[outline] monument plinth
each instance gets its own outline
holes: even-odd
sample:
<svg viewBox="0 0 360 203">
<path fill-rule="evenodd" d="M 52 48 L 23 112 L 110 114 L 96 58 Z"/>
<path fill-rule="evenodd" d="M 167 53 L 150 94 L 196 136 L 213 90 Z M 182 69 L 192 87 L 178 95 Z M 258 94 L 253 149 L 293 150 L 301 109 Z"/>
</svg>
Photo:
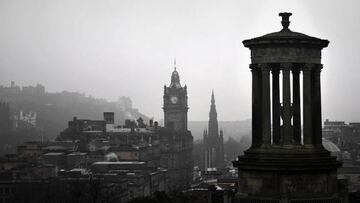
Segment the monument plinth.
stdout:
<svg viewBox="0 0 360 203">
<path fill-rule="evenodd" d="M 250 67 L 252 74 L 252 146 L 232 164 L 239 169 L 239 191 L 237 197 L 237 202 L 293 202 L 299 203 L 336 202 L 340 201 L 338 192 L 337 169 L 341 164 L 322 145 L 321 93 L 320 74 L 323 67 L 321 63 L 321 50 L 329 45 L 329 41 L 294 32 L 289 29 L 291 13 L 281 13 L 283 30 L 272 33 L 263 36 L 243 41 L 244 46 L 251 50 L 251 62 Z M 300 87 L 302 78 L 302 92 Z"/>
</svg>

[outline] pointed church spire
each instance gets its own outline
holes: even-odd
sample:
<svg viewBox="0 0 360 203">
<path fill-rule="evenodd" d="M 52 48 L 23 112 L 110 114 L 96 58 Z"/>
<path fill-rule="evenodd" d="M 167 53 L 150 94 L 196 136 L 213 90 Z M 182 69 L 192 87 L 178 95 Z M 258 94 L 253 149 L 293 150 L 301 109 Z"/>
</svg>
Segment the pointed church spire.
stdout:
<svg viewBox="0 0 360 203">
<path fill-rule="evenodd" d="M 214 90 L 212 90 L 211 100 L 210 113 L 213 112 L 217 113 L 216 112 L 216 108 L 215 101 Z"/>
<path fill-rule="evenodd" d="M 212 90 L 211 98 L 211 102 L 209 115 L 208 132 L 206 139 L 208 141 L 203 144 L 205 144 L 205 148 L 209 154 L 210 157 L 208 162 L 208 166 L 214 167 L 218 169 L 220 169 L 224 167 L 224 161 L 223 140 L 223 132 L 222 128 L 219 135 L 219 132 L 217 116 L 215 101 L 214 90 Z"/>
<path fill-rule="evenodd" d="M 213 88 L 212 90 L 211 103 L 212 105 L 215 104 L 214 92 Z"/>
<path fill-rule="evenodd" d="M 218 126 L 217 115 L 215 101 L 214 91 L 212 89 L 211 102 L 209 116 L 209 127 L 208 125 L 209 132 L 209 136 L 216 137 L 218 136 Z"/>
</svg>

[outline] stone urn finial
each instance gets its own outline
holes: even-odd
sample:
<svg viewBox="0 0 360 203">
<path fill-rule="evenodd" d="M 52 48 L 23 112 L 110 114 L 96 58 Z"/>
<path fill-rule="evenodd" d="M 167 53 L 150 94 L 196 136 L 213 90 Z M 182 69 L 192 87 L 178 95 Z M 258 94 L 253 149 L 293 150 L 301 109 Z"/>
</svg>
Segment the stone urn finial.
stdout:
<svg viewBox="0 0 360 203">
<path fill-rule="evenodd" d="M 282 12 L 278 14 L 280 15 L 279 16 L 283 17 L 282 18 L 281 25 L 282 23 L 283 29 L 284 30 L 288 29 L 290 23 L 289 18 L 292 14 L 293 13 L 287 12 Z"/>
</svg>

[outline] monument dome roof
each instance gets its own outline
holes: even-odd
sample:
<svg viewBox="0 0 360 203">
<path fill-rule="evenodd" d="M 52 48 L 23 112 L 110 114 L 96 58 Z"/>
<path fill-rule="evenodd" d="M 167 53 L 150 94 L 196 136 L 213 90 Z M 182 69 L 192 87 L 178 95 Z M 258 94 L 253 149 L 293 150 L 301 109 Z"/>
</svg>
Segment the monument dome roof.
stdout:
<svg viewBox="0 0 360 203">
<path fill-rule="evenodd" d="M 293 31 L 288 28 L 290 24 L 289 17 L 293 14 L 291 13 L 279 13 L 279 16 L 283 17 L 281 22 L 283 27 L 284 28 L 280 31 L 271 33 L 258 37 L 242 41 L 245 46 L 246 47 L 250 47 L 262 45 L 272 44 L 272 45 L 276 44 L 280 45 L 285 44 L 300 44 L 313 46 L 321 48 L 327 47 L 329 41 L 310 36 L 302 33 L 296 32 Z"/>
</svg>

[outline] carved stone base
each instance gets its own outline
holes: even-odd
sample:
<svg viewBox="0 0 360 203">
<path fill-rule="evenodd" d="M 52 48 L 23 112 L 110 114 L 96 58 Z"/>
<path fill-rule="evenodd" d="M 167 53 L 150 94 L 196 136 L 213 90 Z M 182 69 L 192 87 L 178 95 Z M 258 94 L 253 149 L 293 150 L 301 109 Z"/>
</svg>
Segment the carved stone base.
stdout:
<svg viewBox="0 0 360 203">
<path fill-rule="evenodd" d="M 272 149 L 251 149 L 246 151 L 244 156 L 240 156 L 238 160 L 234 162 L 234 166 L 238 168 L 239 172 L 239 188 L 238 197 L 244 200 L 240 202 L 253 202 L 249 200 L 263 200 L 263 202 L 276 200 L 287 199 L 292 202 L 298 202 L 315 199 L 319 200 L 324 199 L 332 199 L 336 202 L 338 192 L 337 169 L 341 165 L 327 150 L 311 148 L 306 150 L 293 148 L 294 149 L 274 148 Z"/>
<path fill-rule="evenodd" d="M 343 203 L 344 201 L 340 198 L 336 197 L 332 198 L 328 198 L 312 199 L 292 199 L 294 200 L 286 199 L 275 199 L 277 200 L 271 199 L 256 199 L 248 198 L 236 197 L 233 202 L 236 203 Z"/>
</svg>

